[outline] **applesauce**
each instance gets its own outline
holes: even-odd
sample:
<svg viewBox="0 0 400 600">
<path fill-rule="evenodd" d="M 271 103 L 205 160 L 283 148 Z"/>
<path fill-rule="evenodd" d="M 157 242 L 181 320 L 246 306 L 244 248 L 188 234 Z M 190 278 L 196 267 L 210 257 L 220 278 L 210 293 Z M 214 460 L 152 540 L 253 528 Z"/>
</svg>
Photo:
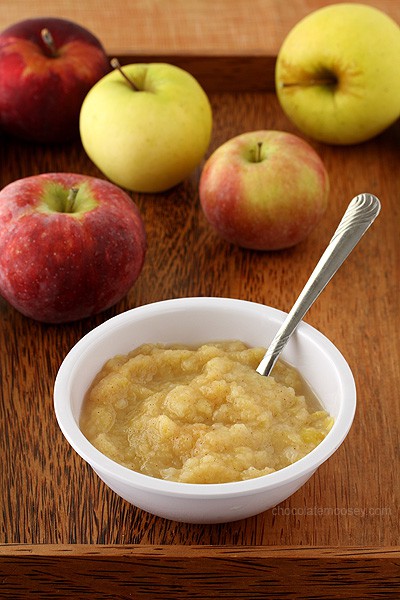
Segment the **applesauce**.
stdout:
<svg viewBox="0 0 400 600">
<path fill-rule="evenodd" d="M 223 341 L 192 347 L 181 345 L 144 344 L 125 356 L 119 355 L 109 360 L 95 378 L 83 404 L 79 427 L 91 443 L 104 454 L 128 468 L 153 477 L 182 482 L 207 484 L 244 480 L 268 474 L 294 463 L 315 448 L 326 436 L 334 420 L 320 405 L 296 369 L 279 360 L 270 377 L 261 376 L 255 370 L 265 352 L 265 347 L 250 348 L 240 341 Z"/>
</svg>

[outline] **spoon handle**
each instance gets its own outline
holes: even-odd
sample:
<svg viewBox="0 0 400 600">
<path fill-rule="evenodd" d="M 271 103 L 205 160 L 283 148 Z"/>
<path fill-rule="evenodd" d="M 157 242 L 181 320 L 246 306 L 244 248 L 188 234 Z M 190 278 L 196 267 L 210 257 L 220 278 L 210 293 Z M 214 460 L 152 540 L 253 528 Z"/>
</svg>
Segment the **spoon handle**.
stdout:
<svg viewBox="0 0 400 600">
<path fill-rule="evenodd" d="M 331 240 L 295 303 L 271 343 L 266 353 L 257 368 L 257 372 L 263 375 L 269 375 L 274 365 L 292 333 L 313 303 L 350 253 L 379 213 L 380 209 L 380 202 L 373 194 L 364 193 L 356 196 L 350 203 Z"/>
</svg>

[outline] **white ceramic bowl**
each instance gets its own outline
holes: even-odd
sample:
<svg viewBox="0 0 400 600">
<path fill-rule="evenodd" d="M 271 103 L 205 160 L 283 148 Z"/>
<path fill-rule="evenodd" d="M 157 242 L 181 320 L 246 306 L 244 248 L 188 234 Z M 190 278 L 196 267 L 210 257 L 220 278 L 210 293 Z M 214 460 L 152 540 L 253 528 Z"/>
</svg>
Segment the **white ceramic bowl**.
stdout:
<svg viewBox="0 0 400 600">
<path fill-rule="evenodd" d="M 308 480 L 319 466 L 330 457 L 344 440 L 351 426 L 356 406 L 356 394 L 354 380 L 348 364 L 335 346 L 318 331 L 302 321 L 281 355 L 290 364 L 298 368 L 319 398 L 324 407 L 335 419 L 334 425 L 324 440 L 309 454 L 295 463 L 281 470 L 258 478 L 237 482 L 217 484 L 191 484 L 167 481 L 140 474 L 118 464 L 101 453 L 89 442 L 80 430 L 78 423 L 84 396 L 94 377 L 106 360 L 120 353 L 126 353 L 146 342 L 194 344 L 225 339 L 239 339 L 251 346 L 268 346 L 286 315 L 282 311 L 260 304 L 235 299 L 201 297 L 167 300 L 135 308 L 110 319 L 85 335 L 71 350 L 61 365 L 55 382 L 54 395 L 55 412 L 60 428 L 70 444 L 108 486 L 128 502 L 158 516 L 189 523 L 213 523 L 233 521 L 257 514 L 278 504 L 290 496 Z"/>
</svg>

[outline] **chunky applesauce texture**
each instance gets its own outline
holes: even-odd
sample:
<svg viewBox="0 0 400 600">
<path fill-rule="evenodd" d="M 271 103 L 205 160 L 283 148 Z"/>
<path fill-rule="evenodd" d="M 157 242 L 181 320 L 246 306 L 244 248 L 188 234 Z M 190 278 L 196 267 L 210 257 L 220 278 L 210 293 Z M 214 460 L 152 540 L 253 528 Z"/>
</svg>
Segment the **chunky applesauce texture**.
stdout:
<svg viewBox="0 0 400 600">
<path fill-rule="evenodd" d="M 261 376 L 255 370 L 265 352 L 265 347 L 250 348 L 240 341 L 224 341 L 192 347 L 180 345 L 145 344 L 124 356 L 119 355 L 109 360 L 96 377 L 84 401 L 80 421 L 81 431 L 97 449 L 115 461 L 137 472 L 162 479 L 188 483 L 212 484 L 245 480 L 268 474 L 288 466 L 306 455 L 324 439 L 333 424 L 333 418 L 323 409 L 297 370 L 281 361 L 276 364 L 270 377 Z"/>
</svg>

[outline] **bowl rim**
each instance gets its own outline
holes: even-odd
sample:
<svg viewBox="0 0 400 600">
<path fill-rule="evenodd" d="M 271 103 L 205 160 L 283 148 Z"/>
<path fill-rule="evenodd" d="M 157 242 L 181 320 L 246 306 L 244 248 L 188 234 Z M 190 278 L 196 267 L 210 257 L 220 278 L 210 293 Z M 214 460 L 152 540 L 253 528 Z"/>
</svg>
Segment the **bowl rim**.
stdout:
<svg viewBox="0 0 400 600">
<path fill-rule="evenodd" d="M 54 409 L 58 424 L 65 438 L 80 457 L 84 459 L 101 478 L 116 480 L 127 486 L 133 486 L 140 491 L 162 495 L 171 495 L 182 498 L 219 498 L 253 494 L 287 484 L 302 477 L 311 476 L 314 471 L 334 453 L 344 440 L 353 422 L 356 406 L 356 388 L 354 378 L 348 363 L 335 345 L 317 329 L 302 320 L 293 335 L 302 335 L 315 338 L 334 361 L 335 365 L 341 376 L 342 388 L 346 390 L 346 399 L 341 405 L 340 410 L 331 430 L 315 449 L 294 463 L 275 472 L 255 478 L 240 481 L 210 484 L 199 484 L 170 481 L 157 478 L 134 471 L 114 461 L 95 448 L 83 434 L 74 418 L 69 399 L 69 393 L 75 370 L 78 366 L 81 352 L 87 353 L 98 340 L 135 319 L 146 313 L 147 317 L 162 311 L 166 313 L 180 307 L 195 310 L 214 306 L 219 308 L 236 307 L 240 304 L 247 310 L 263 310 L 283 321 L 287 313 L 271 306 L 246 300 L 214 296 L 193 296 L 163 300 L 141 305 L 118 314 L 105 321 L 91 330 L 78 340 L 65 356 L 56 375 L 54 386 Z"/>
</svg>

